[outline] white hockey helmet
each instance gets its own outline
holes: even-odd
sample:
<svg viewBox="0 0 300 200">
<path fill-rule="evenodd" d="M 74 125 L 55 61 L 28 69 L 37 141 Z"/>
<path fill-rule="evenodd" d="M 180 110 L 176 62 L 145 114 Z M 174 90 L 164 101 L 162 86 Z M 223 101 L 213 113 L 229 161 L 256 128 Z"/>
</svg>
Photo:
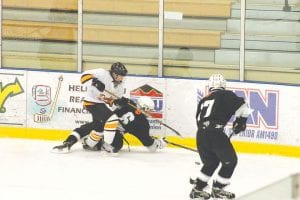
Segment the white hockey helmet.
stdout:
<svg viewBox="0 0 300 200">
<path fill-rule="evenodd" d="M 138 109 L 140 109 L 148 112 L 154 110 L 154 102 L 150 97 L 146 96 L 141 96 L 137 101 L 137 105 Z"/>
<path fill-rule="evenodd" d="M 220 74 L 212 74 L 209 79 L 209 91 L 224 89 L 226 88 L 226 81 L 222 75 Z"/>
</svg>

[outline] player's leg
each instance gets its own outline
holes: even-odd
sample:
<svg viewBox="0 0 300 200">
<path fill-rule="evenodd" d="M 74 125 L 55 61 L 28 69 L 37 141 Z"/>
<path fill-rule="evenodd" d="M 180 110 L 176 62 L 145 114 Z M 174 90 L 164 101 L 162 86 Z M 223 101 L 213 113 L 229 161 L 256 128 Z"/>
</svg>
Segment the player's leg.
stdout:
<svg viewBox="0 0 300 200">
<path fill-rule="evenodd" d="M 65 142 L 64 140 L 62 145 L 59 145 L 55 146 L 52 148 L 52 152 L 59 153 L 65 153 L 69 152 L 72 146 L 79 140 L 80 140 L 80 134 L 79 136 L 78 132 L 74 131 L 66 138 Z"/>
<path fill-rule="evenodd" d="M 230 183 L 230 179 L 232 175 L 237 164 L 237 156 L 235 151 L 230 141 L 226 135 L 224 134 L 218 134 L 217 136 L 217 140 L 215 141 L 216 153 L 222 165 L 214 181 L 212 191 L 212 197 L 216 198 L 220 198 L 231 199 L 235 198 L 235 194 L 226 190 L 226 185 L 227 187 Z"/>
<path fill-rule="evenodd" d="M 118 130 L 116 130 L 115 133 L 110 133 L 110 136 L 113 136 L 112 141 L 111 140 L 109 141 L 106 140 L 106 135 L 104 139 L 104 140 L 101 141 L 101 146 L 100 150 L 108 153 L 112 153 L 112 154 L 116 155 L 121 148 L 122 148 L 123 144 L 123 134 Z"/>
<path fill-rule="evenodd" d="M 103 136 L 96 145 L 92 147 L 90 146 L 86 143 L 87 139 L 88 138 L 84 138 L 83 141 L 83 148 L 87 150 L 91 150 L 96 151 L 102 150 L 111 153 L 116 153 L 122 147 L 117 147 L 118 149 L 114 148 L 116 147 L 112 145 L 113 141 L 118 139 L 120 136 L 119 137 L 120 132 L 118 131 L 119 134 L 115 134 L 117 133 L 117 129 L 119 125 L 119 121 L 117 116 L 116 115 L 112 115 L 107 121 L 105 124 L 103 134 Z M 89 136 L 90 137 L 92 137 L 93 132 L 91 132 Z M 122 137 L 121 140 L 122 142 Z"/>
<path fill-rule="evenodd" d="M 66 153 L 70 151 L 71 147 L 81 139 L 88 135 L 93 129 L 95 125 L 93 124 L 96 122 L 89 122 L 91 123 L 87 123 L 73 130 L 69 136 L 64 140 L 62 145 L 60 145 L 53 147 L 52 152 L 59 153 Z M 94 105 L 93 105 L 89 107 L 89 110 L 93 110 Z"/>
<path fill-rule="evenodd" d="M 96 106 L 92 107 L 87 107 L 87 110 L 92 114 L 93 122 L 89 124 L 92 131 L 88 132 L 89 136 L 84 139 L 84 145 L 86 145 L 92 148 L 103 138 L 103 134 L 104 128 L 106 122 L 113 114 L 113 112 L 104 104 L 97 104 Z"/>
<path fill-rule="evenodd" d="M 120 151 L 123 146 L 123 133 L 119 130 L 117 129 L 115 133 L 114 139 L 113 140 L 111 144 L 111 146 L 115 147 L 114 148 L 114 152 L 116 152 Z"/>
<path fill-rule="evenodd" d="M 153 137 L 153 142 L 150 146 L 146 146 L 150 152 L 155 152 L 159 149 L 162 149 L 166 147 L 167 145 L 162 139 L 154 138 Z"/>
<path fill-rule="evenodd" d="M 217 168 L 219 164 L 219 162 L 218 157 L 213 153 L 212 148 L 210 140 L 208 133 L 204 133 L 200 131 L 200 133 L 198 130 L 197 137 L 197 147 L 199 154 L 201 160 L 203 164 L 197 178 L 193 180 L 192 178 L 189 182 L 194 185 L 193 189 L 190 193 L 190 198 L 193 199 L 208 199 L 210 198 L 210 194 L 208 191 L 208 182 Z"/>
<path fill-rule="evenodd" d="M 139 141 L 151 152 L 156 152 L 158 148 L 159 149 L 163 149 L 166 145 L 166 143 L 161 139 L 160 139 L 150 136 L 150 132 L 149 131 L 150 129 L 149 124 L 139 124 L 139 126 L 136 126 L 131 132 L 131 134 L 138 138 Z"/>
<path fill-rule="evenodd" d="M 190 193 L 190 198 L 193 199 L 208 199 L 210 196 L 210 192 L 208 191 L 209 187 L 208 188 L 208 183 L 212 176 L 214 172 L 217 168 L 219 164 L 218 160 L 213 156 L 209 156 L 207 155 L 204 160 L 202 156 L 202 160 L 201 158 L 203 165 L 197 178 L 193 180 L 194 179 L 190 179 L 190 183 L 194 185 L 194 186 L 191 192 Z"/>
</svg>

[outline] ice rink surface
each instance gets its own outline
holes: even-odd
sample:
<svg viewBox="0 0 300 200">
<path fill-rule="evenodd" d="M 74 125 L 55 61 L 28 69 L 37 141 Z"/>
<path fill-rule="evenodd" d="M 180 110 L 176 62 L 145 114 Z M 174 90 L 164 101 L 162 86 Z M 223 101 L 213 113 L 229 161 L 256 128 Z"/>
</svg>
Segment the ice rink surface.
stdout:
<svg viewBox="0 0 300 200">
<path fill-rule="evenodd" d="M 82 150 L 81 145 L 77 144 L 73 147 L 72 152 L 68 154 L 55 154 L 50 152 L 52 147 L 62 143 L 55 141 L 12 139 L 1 138 L 0 143 L 0 200 L 84 200 L 88 199 L 95 200 L 182 200 L 189 199 L 188 195 L 192 187 L 189 183 L 189 177 L 197 175 L 200 167 L 194 163 L 199 160 L 197 153 L 182 149 L 167 148 L 155 153 L 150 153 L 143 147 L 130 147 L 130 153 L 126 146 L 117 156 L 113 157 L 103 153 L 86 151 Z M 230 190 L 236 193 L 237 197 L 248 193 L 268 184 L 300 171 L 300 159 L 265 155 L 238 154 L 239 162 L 232 179 Z"/>
</svg>

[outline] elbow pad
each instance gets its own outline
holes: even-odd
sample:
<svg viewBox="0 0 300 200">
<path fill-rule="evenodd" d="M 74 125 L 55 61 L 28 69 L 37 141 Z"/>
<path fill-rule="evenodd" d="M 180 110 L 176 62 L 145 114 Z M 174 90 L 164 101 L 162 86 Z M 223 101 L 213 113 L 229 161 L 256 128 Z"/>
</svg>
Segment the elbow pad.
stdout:
<svg viewBox="0 0 300 200">
<path fill-rule="evenodd" d="M 246 118 L 251 114 L 251 110 L 246 102 L 245 104 L 244 102 L 243 106 L 242 104 L 238 110 L 236 110 L 235 115 L 237 117 L 241 117 Z"/>
</svg>

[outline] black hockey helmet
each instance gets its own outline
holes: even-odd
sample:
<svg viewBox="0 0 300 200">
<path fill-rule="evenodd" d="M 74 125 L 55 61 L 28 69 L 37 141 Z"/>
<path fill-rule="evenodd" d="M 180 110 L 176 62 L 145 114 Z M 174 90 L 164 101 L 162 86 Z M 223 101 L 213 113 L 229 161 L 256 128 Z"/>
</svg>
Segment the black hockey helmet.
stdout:
<svg viewBox="0 0 300 200">
<path fill-rule="evenodd" d="M 111 66 L 110 72 L 113 73 L 118 74 L 116 75 L 126 76 L 128 72 L 125 66 L 125 65 L 120 62 L 116 62 L 115 64 L 114 62 Z"/>
</svg>

